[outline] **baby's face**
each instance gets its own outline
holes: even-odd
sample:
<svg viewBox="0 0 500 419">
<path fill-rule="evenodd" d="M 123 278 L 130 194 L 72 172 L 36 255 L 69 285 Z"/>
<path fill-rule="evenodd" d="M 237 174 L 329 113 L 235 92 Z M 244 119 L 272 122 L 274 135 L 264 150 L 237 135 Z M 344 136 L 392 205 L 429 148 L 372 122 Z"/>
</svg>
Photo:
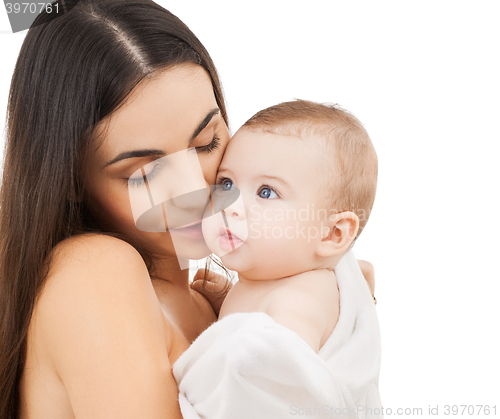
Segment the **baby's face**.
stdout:
<svg viewBox="0 0 500 419">
<path fill-rule="evenodd" d="M 223 208 L 224 220 L 221 213 L 205 218 L 203 222 L 203 231 L 208 247 L 221 258 L 226 267 L 236 271 L 248 278 L 259 279 L 274 279 L 296 274 L 315 268 L 319 261 L 314 249 L 323 236 L 328 235 L 328 230 L 321 216 L 325 214 L 325 210 L 319 211 L 324 203 L 328 188 L 321 159 L 325 158 L 317 148 L 300 139 L 287 135 L 274 134 L 258 130 L 243 129 L 238 131 L 228 145 L 217 175 L 217 187 L 212 198 L 214 205 Z M 226 204 L 219 203 L 226 199 Z"/>
</svg>

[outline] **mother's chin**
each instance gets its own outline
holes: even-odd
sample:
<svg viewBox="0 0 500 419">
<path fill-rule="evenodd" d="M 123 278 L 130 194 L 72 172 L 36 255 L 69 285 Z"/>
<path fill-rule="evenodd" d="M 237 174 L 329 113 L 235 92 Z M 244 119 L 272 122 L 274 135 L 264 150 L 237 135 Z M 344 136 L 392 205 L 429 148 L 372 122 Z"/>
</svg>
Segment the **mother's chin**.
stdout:
<svg viewBox="0 0 500 419">
<path fill-rule="evenodd" d="M 190 260 L 197 260 L 202 259 L 210 255 L 212 252 L 207 246 L 203 237 L 199 238 L 192 238 L 182 232 L 178 232 L 174 231 L 171 231 L 171 235 L 175 250 L 175 253 L 180 265 L 181 269 L 185 269 L 189 268 L 187 261 Z"/>
</svg>

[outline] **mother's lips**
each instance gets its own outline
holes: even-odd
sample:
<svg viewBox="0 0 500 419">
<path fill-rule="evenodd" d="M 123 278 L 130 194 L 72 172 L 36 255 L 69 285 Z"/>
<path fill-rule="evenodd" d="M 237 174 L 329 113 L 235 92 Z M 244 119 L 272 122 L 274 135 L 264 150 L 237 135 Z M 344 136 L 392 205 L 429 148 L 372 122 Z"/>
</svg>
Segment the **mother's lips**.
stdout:
<svg viewBox="0 0 500 419">
<path fill-rule="evenodd" d="M 203 238 L 203 234 L 201 225 L 201 221 L 197 221 L 197 222 L 189 224 L 189 225 L 171 229 L 168 230 L 171 232 L 180 233 L 187 236 L 192 238 L 199 239 Z"/>
<path fill-rule="evenodd" d="M 173 229 L 177 229 L 188 228 L 196 225 L 200 225 L 201 227 L 201 220 L 197 220 L 199 221 L 196 221 L 192 223 L 180 226 L 181 227 L 176 227 Z"/>
</svg>

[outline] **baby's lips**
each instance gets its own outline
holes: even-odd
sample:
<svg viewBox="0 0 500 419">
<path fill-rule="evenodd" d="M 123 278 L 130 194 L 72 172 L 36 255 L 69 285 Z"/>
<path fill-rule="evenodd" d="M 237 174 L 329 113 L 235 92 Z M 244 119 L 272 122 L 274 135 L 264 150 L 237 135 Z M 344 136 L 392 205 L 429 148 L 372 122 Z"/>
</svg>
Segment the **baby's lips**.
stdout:
<svg viewBox="0 0 500 419">
<path fill-rule="evenodd" d="M 235 234 L 234 230 L 232 230 L 228 228 L 221 228 L 220 232 L 220 236 L 225 235 L 232 239 L 232 240 L 241 242 L 245 242 L 247 236 L 247 232 L 243 232 L 237 229 Z M 241 238 L 245 236 L 245 239 Z"/>
<path fill-rule="evenodd" d="M 239 241 L 241 241 L 241 239 L 232 232 L 231 231 L 230 229 L 223 227 L 222 227 L 219 232 L 219 235 L 222 236 L 226 236 L 231 239 Z"/>
</svg>

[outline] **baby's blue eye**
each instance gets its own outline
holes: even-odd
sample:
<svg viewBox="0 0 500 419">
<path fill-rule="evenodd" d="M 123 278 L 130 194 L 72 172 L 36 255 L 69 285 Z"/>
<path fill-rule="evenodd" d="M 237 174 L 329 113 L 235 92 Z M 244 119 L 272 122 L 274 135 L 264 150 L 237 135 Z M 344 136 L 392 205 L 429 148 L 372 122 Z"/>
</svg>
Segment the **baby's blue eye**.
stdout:
<svg viewBox="0 0 500 419">
<path fill-rule="evenodd" d="M 258 193 L 258 196 L 264 199 L 274 199 L 278 198 L 278 196 L 275 191 L 268 187 L 264 187 L 260 189 Z"/>
<path fill-rule="evenodd" d="M 232 181 L 228 179 L 226 179 L 222 182 L 221 189 L 224 191 L 228 191 L 232 189 L 233 185 Z"/>
</svg>

